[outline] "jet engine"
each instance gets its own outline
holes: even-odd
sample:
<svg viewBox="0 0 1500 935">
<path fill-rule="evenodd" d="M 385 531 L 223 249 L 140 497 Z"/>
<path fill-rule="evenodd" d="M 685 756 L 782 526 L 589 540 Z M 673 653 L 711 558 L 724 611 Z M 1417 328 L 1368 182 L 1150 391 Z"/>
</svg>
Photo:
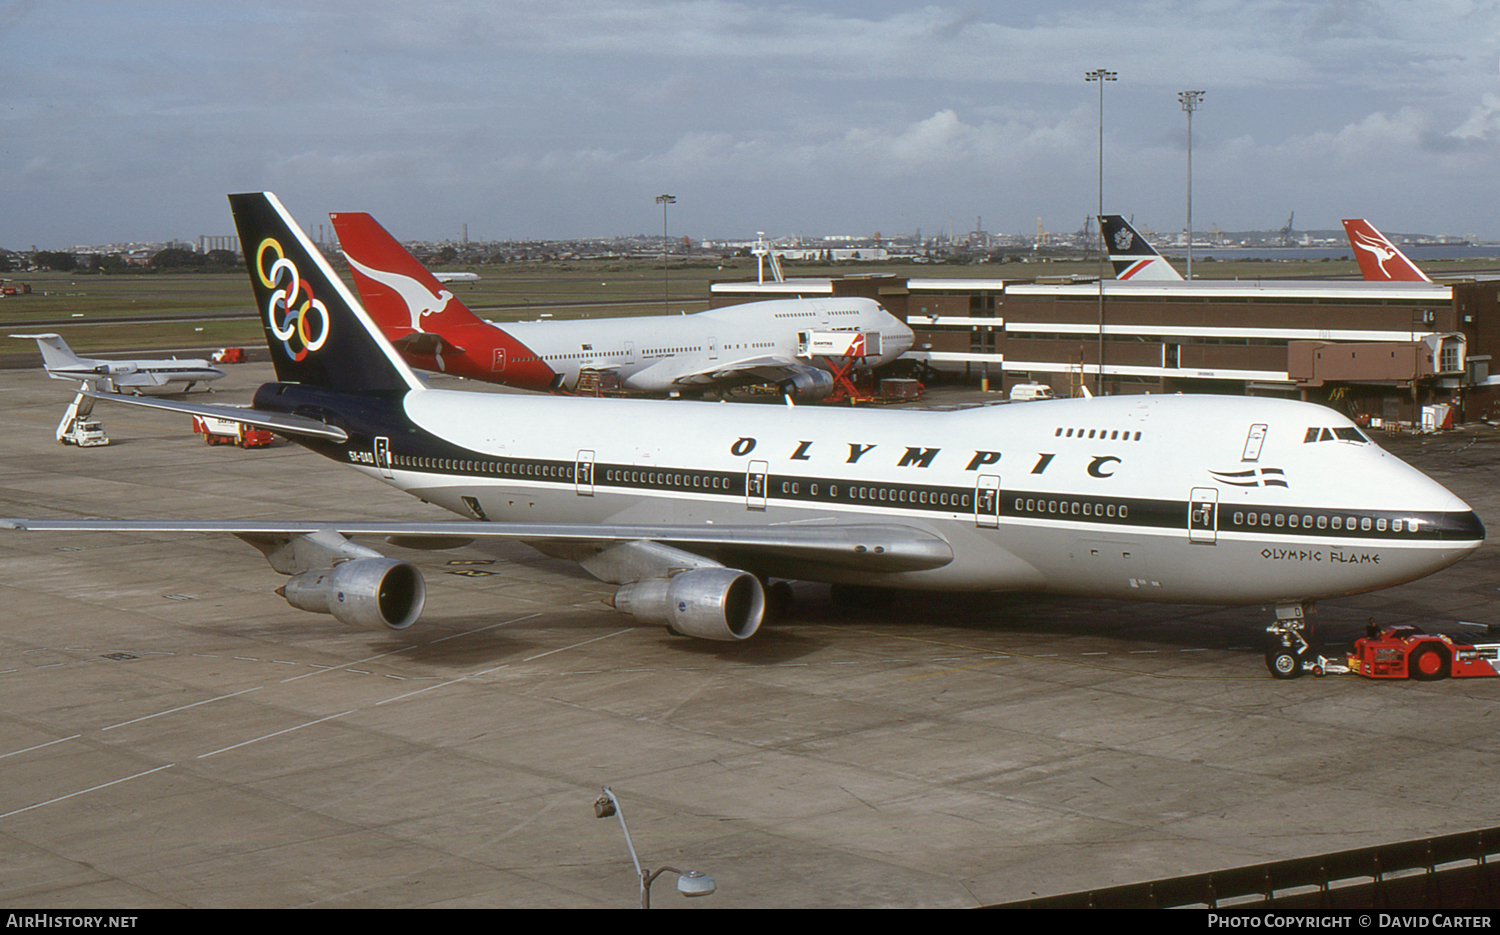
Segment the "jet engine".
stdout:
<svg viewBox="0 0 1500 935">
<path fill-rule="evenodd" d="M 780 383 L 784 392 L 798 400 L 813 401 L 821 400 L 829 396 L 835 387 L 834 378 L 829 372 L 815 367 L 799 367 Z"/>
<path fill-rule="evenodd" d="M 732 568 L 707 568 L 683 572 L 669 578 L 650 578 L 629 584 L 617 590 L 612 603 L 617 609 L 648 621 L 666 624 L 673 632 L 698 638 L 729 641 L 742 640 L 753 636 L 764 618 L 765 598 L 760 582 L 751 574 Z"/>
<path fill-rule="evenodd" d="M 296 608 L 313 612 L 331 614 L 344 623 L 372 628 L 405 629 L 418 619 L 425 603 L 425 583 L 418 568 L 406 562 L 382 557 L 346 561 L 329 568 L 308 570 L 294 576 L 275 592 Z"/>
</svg>

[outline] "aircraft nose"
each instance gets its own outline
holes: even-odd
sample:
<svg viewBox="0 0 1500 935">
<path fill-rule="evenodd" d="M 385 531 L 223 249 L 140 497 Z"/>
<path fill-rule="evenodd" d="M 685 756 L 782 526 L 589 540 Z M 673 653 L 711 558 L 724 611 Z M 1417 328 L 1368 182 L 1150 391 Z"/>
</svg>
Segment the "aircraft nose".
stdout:
<svg viewBox="0 0 1500 935">
<path fill-rule="evenodd" d="M 1472 541 L 1472 547 L 1478 547 L 1485 539 L 1486 531 L 1482 521 L 1470 505 L 1455 495 L 1450 500 L 1444 512 L 1448 520 L 1445 524 L 1444 538 Z"/>
</svg>

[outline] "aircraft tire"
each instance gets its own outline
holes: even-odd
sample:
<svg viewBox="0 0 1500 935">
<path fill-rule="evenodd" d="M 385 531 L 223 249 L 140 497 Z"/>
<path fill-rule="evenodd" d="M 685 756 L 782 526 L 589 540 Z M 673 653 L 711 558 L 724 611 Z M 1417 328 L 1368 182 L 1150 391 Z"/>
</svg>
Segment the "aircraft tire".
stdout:
<svg viewBox="0 0 1500 935">
<path fill-rule="evenodd" d="M 1441 681 L 1450 675 L 1450 659 L 1443 649 L 1432 645 L 1421 647 L 1413 652 L 1408 662 L 1408 674 L 1411 679 L 1421 681 Z"/>
<path fill-rule="evenodd" d="M 1297 678 L 1302 675 L 1302 660 L 1300 655 L 1288 648 L 1282 647 L 1276 647 L 1266 653 L 1266 663 L 1268 670 L 1273 677 L 1280 680 L 1288 680 Z"/>
</svg>

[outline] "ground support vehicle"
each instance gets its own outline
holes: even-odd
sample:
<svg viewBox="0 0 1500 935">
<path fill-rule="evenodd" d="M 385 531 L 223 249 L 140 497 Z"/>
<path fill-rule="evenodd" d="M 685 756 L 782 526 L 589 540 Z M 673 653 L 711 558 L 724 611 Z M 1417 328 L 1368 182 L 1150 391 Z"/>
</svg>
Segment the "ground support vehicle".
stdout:
<svg viewBox="0 0 1500 935">
<path fill-rule="evenodd" d="M 1435 681 L 1450 677 L 1486 677 L 1500 675 L 1500 642 L 1473 642 L 1443 634 L 1429 634 L 1414 626 L 1385 627 L 1356 641 L 1354 649 L 1348 656 L 1348 671 L 1370 678 L 1407 678 L 1424 681 Z"/>
<path fill-rule="evenodd" d="M 274 437 L 272 432 L 230 420 L 209 416 L 193 415 L 193 432 L 203 434 L 205 443 L 209 445 L 222 444 L 235 444 L 243 448 L 265 447 L 270 445 Z"/>
<path fill-rule="evenodd" d="M 1451 678 L 1500 676 L 1500 642 L 1478 642 L 1443 634 L 1429 634 L 1415 626 L 1405 625 L 1377 628 L 1371 625 L 1366 636 L 1355 641 L 1354 647 L 1341 662 L 1312 652 L 1300 629 L 1271 627 L 1275 641 L 1267 654 L 1267 666 L 1273 676 L 1280 679 L 1296 678 L 1303 674 L 1355 674 L 1374 679 L 1410 679 L 1422 681 L 1435 681 Z M 1497 636 L 1492 628 L 1486 628 L 1492 637 Z"/>
<path fill-rule="evenodd" d="M 72 444 L 81 447 L 92 447 L 109 445 L 109 440 L 100 421 L 89 418 L 93 405 L 93 398 L 80 391 L 66 410 L 56 429 L 55 438 L 60 444 Z"/>
</svg>

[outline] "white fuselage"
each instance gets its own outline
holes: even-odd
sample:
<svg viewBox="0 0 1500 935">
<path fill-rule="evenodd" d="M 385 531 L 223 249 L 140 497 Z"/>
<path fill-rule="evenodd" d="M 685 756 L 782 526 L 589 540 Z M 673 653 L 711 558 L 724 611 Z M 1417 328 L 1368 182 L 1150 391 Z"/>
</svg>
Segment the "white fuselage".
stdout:
<svg viewBox="0 0 1500 935">
<path fill-rule="evenodd" d="M 615 370 L 626 389 L 647 393 L 660 393 L 723 382 L 774 380 L 778 369 L 791 365 L 820 366 L 818 357 L 799 356 L 799 335 L 814 331 L 859 331 L 880 336 L 880 352 L 861 359 L 860 367 L 875 367 L 891 362 L 911 347 L 914 333 L 870 298 L 840 298 L 757 302 L 719 308 L 688 315 L 651 316 L 507 323 L 494 325 L 515 338 L 562 378 L 563 387 L 574 387 L 582 368 Z"/>
<path fill-rule="evenodd" d="M 50 378 L 94 383 L 109 391 L 132 391 L 170 387 L 179 384 L 193 385 L 222 378 L 226 374 L 205 360 L 195 359 L 103 360 L 83 358 L 74 363 L 58 367 L 48 366 L 47 371 Z"/>
<path fill-rule="evenodd" d="M 1453 563 L 1480 544 L 1483 533 L 1467 504 L 1360 435 L 1347 419 L 1321 406 L 1270 399 L 1188 396 L 1063 400 L 949 412 L 909 411 L 864 412 L 857 421 L 839 410 L 619 400 L 524 398 L 422 390 L 406 395 L 405 411 L 419 431 L 390 441 L 388 469 L 365 450 L 348 450 L 347 461 L 401 489 L 463 515 L 496 521 L 735 525 L 894 523 L 933 532 L 949 542 L 955 559 L 942 567 L 894 574 L 821 573 L 819 580 L 952 590 L 1035 590 L 1149 600 L 1230 603 L 1301 601 L 1371 590 L 1416 578 Z"/>
</svg>

